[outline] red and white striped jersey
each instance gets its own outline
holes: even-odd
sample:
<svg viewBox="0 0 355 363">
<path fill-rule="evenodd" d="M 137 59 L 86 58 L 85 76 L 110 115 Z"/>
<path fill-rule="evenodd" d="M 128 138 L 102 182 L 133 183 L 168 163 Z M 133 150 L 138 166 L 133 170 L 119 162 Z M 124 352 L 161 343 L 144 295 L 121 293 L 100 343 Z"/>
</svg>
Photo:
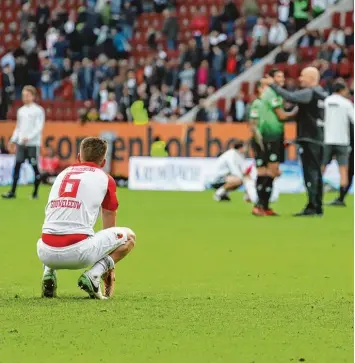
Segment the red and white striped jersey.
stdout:
<svg viewBox="0 0 355 363">
<path fill-rule="evenodd" d="M 94 163 L 86 162 L 77 164 L 67 168 L 58 175 L 51 189 L 47 205 L 45 211 L 45 219 L 42 230 L 42 234 L 59 235 L 67 235 L 71 234 L 94 235 L 94 227 L 101 207 L 105 209 L 113 211 L 118 208 L 118 202 L 116 194 L 116 184 L 113 178 L 107 174 Z"/>
</svg>

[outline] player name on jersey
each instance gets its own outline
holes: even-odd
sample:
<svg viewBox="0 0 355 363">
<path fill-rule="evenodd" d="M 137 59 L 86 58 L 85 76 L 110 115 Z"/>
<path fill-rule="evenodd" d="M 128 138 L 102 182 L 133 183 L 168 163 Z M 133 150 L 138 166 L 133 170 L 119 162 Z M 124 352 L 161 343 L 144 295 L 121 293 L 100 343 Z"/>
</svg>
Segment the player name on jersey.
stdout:
<svg viewBox="0 0 355 363">
<path fill-rule="evenodd" d="M 83 203 L 73 200 L 65 199 L 62 199 L 58 200 L 54 200 L 50 202 L 50 208 L 67 208 L 80 209 L 82 204 Z"/>
</svg>

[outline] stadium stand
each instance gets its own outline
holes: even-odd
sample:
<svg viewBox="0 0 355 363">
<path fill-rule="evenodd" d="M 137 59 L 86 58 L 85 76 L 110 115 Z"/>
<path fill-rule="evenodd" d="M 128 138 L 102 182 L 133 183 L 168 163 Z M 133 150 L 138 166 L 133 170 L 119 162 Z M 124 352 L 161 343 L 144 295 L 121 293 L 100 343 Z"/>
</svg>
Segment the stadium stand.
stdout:
<svg viewBox="0 0 355 363">
<path fill-rule="evenodd" d="M 165 2 L 151 3 L 135 1 L 122 3 L 116 0 L 110 2 L 89 0 L 33 1 L 29 2 L 5 0 L 0 3 L 0 34 L 4 40 L 0 49 L 1 65 L 10 64 L 14 80 L 13 101 L 7 115 L 7 119 L 15 119 L 22 86 L 28 83 L 39 88 L 48 119 L 71 121 L 81 118 L 83 122 L 101 119 L 107 121 L 131 121 L 130 106 L 137 100 L 142 100 L 150 118 L 163 122 L 174 121 L 197 105 L 202 105 L 205 99 L 226 83 L 257 63 L 274 48 L 284 42 L 298 27 L 293 2 L 268 0 L 249 1 L 211 0 L 179 0 L 173 5 Z M 307 33 L 300 41 L 296 50 L 283 50 L 279 57 L 278 67 L 285 70 L 288 78 L 296 79 L 303 65 L 313 63 L 321 69 L 323 86 L 331 87 L 331 79 L 338 77 L 346 78 L 351 86 L 353 75 L 353 12 L 332 14 L 333 27 L 323 31 Z M 248 102 L 254 98 L 254 84 L 244 82 L 239 93 L 230 99 L 220 98 L 216 104 L 208 106 L 207 121 L 244 121 Z M 265 67 L 265 72 L 275 65 L 271 64 Z M 288 81 L 293 87 L 295 82 Z"/>
</svg>

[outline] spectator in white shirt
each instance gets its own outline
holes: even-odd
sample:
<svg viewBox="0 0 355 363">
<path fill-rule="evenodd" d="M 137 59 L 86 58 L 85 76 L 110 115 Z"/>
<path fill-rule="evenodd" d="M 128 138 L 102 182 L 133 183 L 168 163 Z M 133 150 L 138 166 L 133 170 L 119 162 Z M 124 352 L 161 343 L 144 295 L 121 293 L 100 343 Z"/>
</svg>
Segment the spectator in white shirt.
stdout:
<svg viewBox="0 0 355 363">
<path fill-rule="evenodd" d="M 100 120 L 105 121 L 111 121 L 115 120 L 118 110 L 118 106 L 116 101 L 116 97 L 114 93 L 109 93 L 108 96 L 108 100 L 100 105 Z"/>
<path fill-rule="evenodd" d="M 252 37 L 254 41 L 257 41 L 266 36 L 267 36 L 268 32 L 268 30 L 264 23 L 264 21 L 262 18 L 258 18 L 257 22 L 253 29 L 252 33 Z"/>
<path fill-rule="evenodd" d="M 287 39 L 288 35 L 286 27 L 275 18 L 273 20 L 272 18 L 271 26 L 269 30 L 268 39 L 269 45 L 273 46 L 271 47 L 276 47 L 280 45 Z"/>
<path fill-rule="evenodd" d="M 354 107 L 350 100 L 347 99 L 348 91 L 347 86 L 341 82 L 336 82 L 333 87 L 334 93 L 325 99 L 324 145 L 323 168 L 331 162 L 334 157 L 337 161 L 339 166 L 340 180 L 340 194 L 338 198 L 331 203 L 330 205 L 345 206 L 344 199 L 347 191 L 348 179 L 348 167 L 350 140 L 350 123 L 354 124 Z"/>
<path fill-rule="evenodd" d="M 334 44 L 339 44 L 337 45 L 344 46 L 345 44 L 345 34 L 343 29 L 338 28 L 334 28 L 330 33 L 328 38 L 327 43 L 331 45 Z"/>
</svg>

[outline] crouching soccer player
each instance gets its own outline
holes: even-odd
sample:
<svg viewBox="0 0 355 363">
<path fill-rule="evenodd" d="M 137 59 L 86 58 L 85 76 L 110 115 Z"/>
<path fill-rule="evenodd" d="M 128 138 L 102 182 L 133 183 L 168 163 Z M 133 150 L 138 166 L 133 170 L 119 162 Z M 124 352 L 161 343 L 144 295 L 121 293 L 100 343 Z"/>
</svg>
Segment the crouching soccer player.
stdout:
<svg viewBox="0 0 355 363">
<path fill-rule="evenodd" d="M 54 183 L 51 190 L 45 212 L 45 219 L 42 231 L 42 236 L 37 245 L 37 253 L 44 266 L 44 271 L 42 285 L 42 297 L 56 297 L 57 280 L 56 270 L 63 269 L 75 270 L 93 266 L 81 275 L 78 282 L 79 287 L 88 293 L 91 298 L 104 299 L 112 296 L 115 278 L 114 271 L 115 264 L 125 257 L 134 248 L 136 237 L 131 229 L 123 227 L 116 227 L 116 211 L 118 207 L 118 201 L 116 195 L 116 185 L 114 180 L 102 170 L 106 162 L 107 142 L 97 137 L 88 137 L 82 141 L 78 158 L 79 163 L 69 167 L 59 174 Z M 101 207 L 102 212 L 103 230 L 95 234 L 93 229 Z M 104 280 L 105 290 L 103 295 L 100 286 L 101 279 Z"/>
<path fill-rule="evenodd" d="M 228 150 L 218 157 L 217 163 L 211 183 L 212 187 L 217 190 L 214 195 L 214 200 L 219 201 L 230 201 L 229 193 L 234 190 L 238 189 L 243 183 L 245 177 L 250 174 L 251 168 L 246 168 L 246 160 L 244 154 L 244 145 L 242 141 L 238 141 L 232 148 Z"/>
</svg>

